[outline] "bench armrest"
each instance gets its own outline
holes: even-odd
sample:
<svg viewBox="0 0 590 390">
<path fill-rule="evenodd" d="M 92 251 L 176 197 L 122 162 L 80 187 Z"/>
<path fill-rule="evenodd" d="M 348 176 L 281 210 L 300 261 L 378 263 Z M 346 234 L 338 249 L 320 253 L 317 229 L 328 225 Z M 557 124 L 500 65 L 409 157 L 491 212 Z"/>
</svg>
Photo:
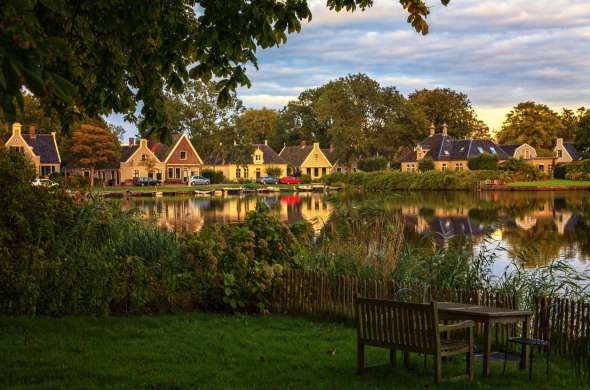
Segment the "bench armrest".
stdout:
<svg viewBox="0 0 590 390">
<path fill-rule="evenodd" d="M 466 320 L 468 321 L 463 321 L 458 323 L 447 325 L 443 324 L 439 324 L 438 327 L 438 331 L 441 332 L 451 331 L 455 330 L 471 328 L 475 326 L 475 322 L 474 321 Z"/>
</svg>

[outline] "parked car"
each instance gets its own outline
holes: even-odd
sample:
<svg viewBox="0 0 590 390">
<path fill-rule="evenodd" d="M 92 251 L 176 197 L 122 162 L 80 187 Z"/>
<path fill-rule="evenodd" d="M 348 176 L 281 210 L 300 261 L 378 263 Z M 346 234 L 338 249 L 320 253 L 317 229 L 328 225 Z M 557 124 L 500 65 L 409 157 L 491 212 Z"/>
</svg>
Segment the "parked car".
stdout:
<svg viewBox="0 0 590 390">
<path fill-rule="evenodd" d="M 137 177 L 133 178 L 133 185 L 138 186 L 157 186 L 161 185 L 161 181 L 157 179 L 153 178 L 145 177 Z"/>
<path fill-rule="evenodd" d="M 278 179 L 275 178 L 271 176 L 262 176 L 258 178 L 257 178 L 256 182 L 262 184 L 278 184 Z"/>
<path fill-rule="evenodd" d="M 188 181 L 189 186 L 198 185 L 209 185 L 211 180 L 202 176 L 192 176 L 191 178 L 190 176 L 189 183 Z"/>
<path fill-rule="evenodd" d="M 300 184 L 301 182 L 300 180 L 292 176 L 285 176 L 280 179 L 280 184 Z"/>
<path fill-rule="evenodd" d="M 36 178 L 32 183 L 33 186 L 38 186 L 49 187 L 49 188 L 53 187 L 58 186 L 58 183 L 51 181 L 53 180 L 47 179 Z"/>
</svg>

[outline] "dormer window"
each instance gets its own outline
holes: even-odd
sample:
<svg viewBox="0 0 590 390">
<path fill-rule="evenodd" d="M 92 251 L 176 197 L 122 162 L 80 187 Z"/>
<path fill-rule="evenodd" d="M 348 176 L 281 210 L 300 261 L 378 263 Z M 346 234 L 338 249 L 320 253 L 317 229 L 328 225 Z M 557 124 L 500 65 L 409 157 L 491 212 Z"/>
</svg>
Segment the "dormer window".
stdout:
<svg viewBox="0 0 590 390">
<path fill-rule="evenodd" d="M 142 154 L 141 159 L 142 161 L 146 161 L 147 160 L 147 156 L 144 154 Z"/>
<path fill-rule="evenodd" d="M 187 158 L 187 152 L 185 151 L 181 151 L 180 154 L 180 160 L 186 160 Z"/>
<path fill-rule="evenodd" d="M 484 149 L 481 147 L 477 147 L 478 150 L 480 154 L 483 154 L 484 153 Z"/>
<path fill-rule="evenodd" d="M 563 156 L 562 150 L 560 149 L 558 150 L 557 151 L 557 156 L 558 158 L 562 158 Z"/>
<path fill-rule="evenodd" d="M 490 152 L 491 150 L 492 154 L 497 154 L 497 152 L 495 148 L 496 147 L 491 146 L 493 147 L 490 147 Z"/>
<path fill-rule="evenodd" d="M 255 161 L 260 161 L 260 156 L 261 158 L 260 154 L 255 154 Z"/>
</svg>

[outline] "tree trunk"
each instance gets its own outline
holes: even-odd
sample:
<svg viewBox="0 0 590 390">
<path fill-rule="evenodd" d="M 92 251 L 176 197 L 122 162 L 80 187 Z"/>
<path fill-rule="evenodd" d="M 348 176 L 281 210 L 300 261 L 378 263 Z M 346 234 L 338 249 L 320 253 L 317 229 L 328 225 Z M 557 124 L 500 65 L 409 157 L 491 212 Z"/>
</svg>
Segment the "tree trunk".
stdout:
<svg viewBox="0 0 590 390">
<path fill-rule="evenodd" d="M 93 189 L 94 185 L 94 173 L 95 169 L 94 167 L 90 167 L 90 189 Z"/>
</svg>

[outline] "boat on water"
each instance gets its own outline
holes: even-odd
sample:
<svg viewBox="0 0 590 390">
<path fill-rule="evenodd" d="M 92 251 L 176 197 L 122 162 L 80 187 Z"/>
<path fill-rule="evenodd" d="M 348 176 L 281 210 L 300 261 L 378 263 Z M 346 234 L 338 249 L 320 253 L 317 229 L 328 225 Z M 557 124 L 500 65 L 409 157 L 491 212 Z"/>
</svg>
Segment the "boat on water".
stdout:
<svg viewBox="0 0 590 390">
<path fill-rule="evenodd" d="M 279 189 L 279 192 L 284 193 L 292 193 L 296 191 L 297 190 L 293 187 L 283 187 Z"/>
<path fill-rule="evenodd" d="M 243 190 L 243 193 L 246 194 L 255 194 L 259 191 L 257 189 L 247 188 Z"/>
<path fill-rule="evenodd" d="M 275 187 L 267 186 L 269 187 L 266 187 L 267 192 L 270 193 L 275 193 L 280 191 L 280 189 Z"/>
<path fill-rule="evenodd" d="M 206 191 L 200 190 L 195 190 L 194 193 L 197 196 L 209 196 L 214 195 L 215 191 L 213 190 Z"/>
<path fill-rule="evenodd" d="M 240 187 L 236 188 L 224 188 L 223 191 L 228 195 L 238 195 L 242 193 L 243 191 L 244 190 Z"/>
<path fill-rule="evenodd" d="M 297 187 L 297 191 L 302 192 L 311 192 L 312 190 L 312 186 L 310 185 L 301 185 Z"/>
</svg>

